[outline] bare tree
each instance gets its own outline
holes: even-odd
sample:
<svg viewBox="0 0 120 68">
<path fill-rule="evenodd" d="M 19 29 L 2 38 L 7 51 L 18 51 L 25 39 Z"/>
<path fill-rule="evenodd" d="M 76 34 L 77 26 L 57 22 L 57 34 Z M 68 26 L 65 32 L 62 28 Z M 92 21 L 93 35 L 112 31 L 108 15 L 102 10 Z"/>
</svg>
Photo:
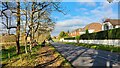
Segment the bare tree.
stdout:
<svg viewBox="0 0 120 68">
<path fill-rule="evenodd" d="M 20 39 L 19 41 L 20 37 L 20 30 L 22 27 L 20 29 L 21 23 L 19 22 L 23 21 L 22 18 L 25 19 L 26 22 L 24 24 L 25 42 L 25 50 L 27 54 L 27 37 L 30 36 L 31 45 L 30 46 L 30 52 L 32 52 L 32 43 L 37 33 L 37 35 L 39 35 L 45 33 L 50 32 L 52 31 L 54 27 L 54 23 L 51 17 L 50 16 L 52 11 L 56 11 L 64 13 L 58 8 L 61 8 L 57 5 L 59 5 L 59 3 L 49 2 L 27 2 L 25 3 L 30 5 L 29 6 L 27 5 L 23 5 L 26 7 L 21 7 L 21 4 L 24 4 L 19 2 L 11 3 L 5 2 L 1 4 L 5 7 L 2 11 L 2 14 L 5 16 L 7 21 L 8 21 L 8 19 L 12 20 L 10 16 L 10 19 L 8 16 L 10 15 L 8 15 L 4 12 L 8 10 L 17 18 L 17 22 L 16 24 L 18 25 L 14 26 L 9 26 L 4 23 L 3 23 L 6 27 L 7 29 L 16 28 L 16 42 L 17 48 L 16 46 L 17 54 L 21 53 L 20 52 L 20 41 L 19 43 Z M 9 23 L 11 22 L 7 22 L 7 24 Z M 23 15 L 25 16 L 22 16 Z"/>
<path fill-rule="evenodd" d="M 17 50 L 17 54 L 21 53 L 20 52 L 20 45 L 19 41 L 20 35 L 20 2 L 17 2 L 17 21 L 16 34 L 16 38 Z"/>
<path fill-rule="evenodd" d="M 5 9 L 2 10 L 2 14 L 6 17 L 7 21 L 6 19 L 7 23 L 7 26 L 4 22 L 1 23 L 5 25 L 8 30 L 13 29 L 11 28 L 16 28 L 16 46 L 17 44 L 16 51 L 18 55 L 20 52 L 20 45 L 19 41 L 20 35 L 20 2 L 18 2 L 15 4 L 16 3 L 6 2 L 2 2 L 3 8 Z M 17 18 L 17 26 L 9 26 L 8 24 L 11 24 L 11 16 L 14 12 L 15 13 Z M 7 13 L 4 12 L 9 10 L 11 12 L 8 12 L 12 14 L 10 15 L 8 16 Z M 8 20 L 9 16 L 10 16 L 10 22 L 8 22 Z M 17 8 L 17 13 L 16 11 Z M 17 6 L 17 7 L 16 8 L 16 6 Z"/>
</svg>

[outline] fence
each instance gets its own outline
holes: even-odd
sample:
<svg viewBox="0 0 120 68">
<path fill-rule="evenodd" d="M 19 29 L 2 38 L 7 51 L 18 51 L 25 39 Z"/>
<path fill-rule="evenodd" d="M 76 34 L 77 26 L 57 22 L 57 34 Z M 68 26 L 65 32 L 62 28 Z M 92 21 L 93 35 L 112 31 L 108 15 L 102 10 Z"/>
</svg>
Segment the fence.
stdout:
<svg viewBox="0 0 120 68">
<path fill-rule="evenodd" d="M 120 47 L 120 40 L 79 40 L 79 43 L 83 43 L 94 44 L 98 44 L 111 45 L 119 45 Z M 66 40 L 62 39 L 62 40 L 59 41 L 66 42 L 75 42 L 76 44 L 77 40 Z"/>
</svg>

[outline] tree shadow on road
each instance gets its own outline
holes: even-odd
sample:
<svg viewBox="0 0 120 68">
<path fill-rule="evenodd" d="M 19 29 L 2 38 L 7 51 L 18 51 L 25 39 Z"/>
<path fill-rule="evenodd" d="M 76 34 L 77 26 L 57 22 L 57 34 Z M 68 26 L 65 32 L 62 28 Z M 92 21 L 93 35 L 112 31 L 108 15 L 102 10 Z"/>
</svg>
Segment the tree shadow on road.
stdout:
<svg viewBox="0 0 120 68">
<path fill-rule="evenodd" d="M 107 51 L 97 50 L 97 54 L 93 57 L 91 58 L 94 59 L 93 64 L 90 68 L 99 68 L 97 67 L 102 68 L 120 68 L 117 66 L 112 66 L 115 65 L 117 63 L 119 62 L 117 62 L 118 58 L 117 54 L 113 54 L 112 52 Z"/>
<path fill-rule="evenodd" d="M 61 45 L 63 44 L 55 46 L 54 47 L 69 61 L 72 65 L 73 63 L 75 61 L 80 57 L 89 57 L 93 60 L 89 62 L 91 63 L 89 64 L 93 64 L 91 66 L 87 66 L 87 63 L 86 66 L 82 65 L 84 66 L 79 66 L 79 65 L 77 66 L 73 65 L 73 66 L 77 67 L 81 67 L 96 68 L 100 68 L 98 67 L 103 68 L 107 68 L 105 67 L 110 68 L 114 68 L 116 67 L 112 65 L 116 63 L 112 61 L 109 60 L 113 59 L 111 60 L 116 60 L 117 58 L 117 56 L 108 51 L 97 50 L 93 49 L 88 49 L 92 47 L 87 48 L 80 46 L 66 45 Z M 88 56 L 83 56 L 84 53 L 84 55 L 88 54 Z M 79 54 L 78 50 L 79 51 L 82 50 Z M 89 52 L 92 51 L 94 52 Z M 86 46 L 85 44 L 84 46 Z M 69 49 L 70 48 L 72 49 Z M 71 56 L 73 57 L 70 57 Z M 69 57 L 71 58 L 68 58 Z"/>
</svg>

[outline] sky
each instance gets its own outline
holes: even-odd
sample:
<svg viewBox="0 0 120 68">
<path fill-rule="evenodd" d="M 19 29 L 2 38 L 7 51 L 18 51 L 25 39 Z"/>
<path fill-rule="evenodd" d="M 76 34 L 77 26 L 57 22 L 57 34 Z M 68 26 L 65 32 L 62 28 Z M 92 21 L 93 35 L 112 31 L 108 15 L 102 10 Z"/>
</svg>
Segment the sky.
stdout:
<svg viewBox="0 0 120 68">
<path fill-rule="evenodd" d="M 94 22 L 101 23 L 102 23 L 102 20 L 108 18 L 114 19 L 118 19 L 118 6 L 120 6 L 120 4 L 117 3 L 119 2 L 115 2 L 109 3 L 106 1 L 102 2 L 100 2 L 99 3 L 100 0 L 98 0 L 98 2 L 97 2 L 95 1 L 94 3 L 94 0 L 83 0 L 86 2 L 82 2 L 81 0 L 78 2 L 61 2 L 61 5 L 60 5 L 63 10 L 64 13 L 65 11 L 66 15 L 63 14 L 59 12 L 54 12 L 53 11 L 52 16 L 55 20 L 56 21 L 55 28 L 52 32 L 51 35 L 54 36 L 58 36 L 61 31 L 73 31 L 74 29 L 81 28 L 85 27 L 86 25 Z M 101 0 L 101 1 L 104 1 L 102 0 Z M 88 2 L 89 1 L 91 2 Z"/>
<path fill-rule="evenodd" d="M 61 31 L 73 31 L 74 29 L 81 28 L 85 27 L 86 25 L 94 22 L 101 23 L 102 23 L 102 20 L 106 18 L 118 19 L 118 6 L 120 6 L 120 0 L 115 0 L 111 3 L 108 3 L 107 0 L 63 0 L 60 5 L 61 8 L 66 15 L 63 14 L 59 12 L 53 12 L 51 15 L 51 16 L 56 23 L 55 22 L 55 27 L 53 31 L 51 33 L 52 36 L 58 36 Z M 0 24 L 0 28 L 3 27 L 2 23 L 1 23 Z M 0 23 L 1 21 L 1 19 L 0 17 Z M 0 34 L 2 32 L 1 30 Z M 39 1 L 41 0 L 37 0 Z M 119 5 L 118 3 L 119 1 Z"/>
</svg>

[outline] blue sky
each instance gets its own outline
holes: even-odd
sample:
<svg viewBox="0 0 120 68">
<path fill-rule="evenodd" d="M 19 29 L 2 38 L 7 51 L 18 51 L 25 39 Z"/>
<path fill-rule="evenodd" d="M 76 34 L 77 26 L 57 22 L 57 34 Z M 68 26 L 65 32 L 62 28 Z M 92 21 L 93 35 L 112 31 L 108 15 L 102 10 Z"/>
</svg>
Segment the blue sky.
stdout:
<svg viewBox="0 0 120 68">
<path fill-rule="evenodd" d="M 88 24 L 91 23 L 95 22 L 102 23 L 102 19 L 108 18 L 117 19 L 118 19 L 118 7 L 119 5 L 120 7 L 120 3 L 118 6 L 118 3 L 118 2 L 109 3 L 107 2 L 92 2 L 94 0 L 91 0 L 91 2 L 64 2 L 61 3 L 61 7 L 62 7 L 64 12 L 68 14 L 64 15 L 64 14 L 57 12 L 53 12 L 52 15 L 53 18 L 56 19 L 55 29 L 53 30 L 51 34 L 53 35 L 51 36 L 57 36 L 60 32 L 61 31 L 69 31 L 67 30 L 71 31 L 78 28 L 82 28 Z"/>
<path fill-rule="evenodd" d="M 107 0 L 63 0 L 61 3 L 60 7 L 64 10 L 62 11 L 66 13 L 66 15 L 63 14 L 59 12 L 53 12 L 51 16 L 55 21 L 56 22 L 55 27 L 56 28 L 52 31 L 51 35 L 52 33 L 52 36 L 56 36 L 62 31 L 69 31 L 67 30 L 71 31 L 78 28 L 82 28 L 86 26 L 86 25 L 91 23 L 96 22 L 102 23 L 102 19 L 107 18 L 118 19 L 118 7 L 119 5 L 120 7 L 120 3 L 118 6 L 118 2 L 119 0 L 114 0 L 114 2 L 110 3 L 107 2 Z M 2 27 L 2 25 L 0 22 L 0 27 Z M 1 21 L 1 17 L 0 19 Z"/>
</svg>

